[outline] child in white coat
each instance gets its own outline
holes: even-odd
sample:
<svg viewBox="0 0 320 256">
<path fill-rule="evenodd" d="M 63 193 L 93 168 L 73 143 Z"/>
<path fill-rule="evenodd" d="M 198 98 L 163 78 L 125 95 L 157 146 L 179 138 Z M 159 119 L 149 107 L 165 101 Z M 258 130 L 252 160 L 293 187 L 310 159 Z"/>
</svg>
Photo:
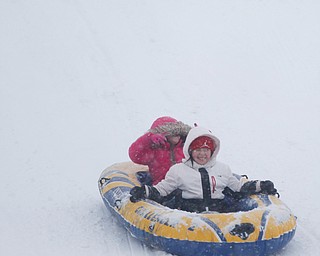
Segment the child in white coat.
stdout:
<svg viewBox="0 0 320 256">
<path fill-rule="evenodd" d="M 216 159 L 220 146 L 220 141 L 211 132 L 211 131 L 201 127 L 193 127 L 190 131 L 186 139 L 183 150 L 185 157 L 181 163 L 173 165 L 169 170 L 164 179 L 155 186 L 134 187 L 130 192 L 131 196 L 130 201 L 135 202 L 144 198 L 149 198 L 160 202 L 162 197 L 166 196 L 176 189 L 180 189 L 182 192 L 181 210 L 193 212 L 211 211 L 226 212 L 229 206 L 226 201 L 224 192 L 226 188 L 234 192 L 240 192 L 247 195 L 259 192 L 263 192 L 269 194 L 276 194 L 276 189 L 271 181 L 249 181 L 236 178 L 232 173 L 228 165 L 217 161 Z"/>
</svg>

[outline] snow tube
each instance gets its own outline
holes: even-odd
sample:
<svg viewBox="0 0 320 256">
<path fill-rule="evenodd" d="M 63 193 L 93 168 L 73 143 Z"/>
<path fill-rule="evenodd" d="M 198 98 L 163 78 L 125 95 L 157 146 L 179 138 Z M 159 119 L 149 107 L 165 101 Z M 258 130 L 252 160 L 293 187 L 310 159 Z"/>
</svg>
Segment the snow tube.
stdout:
<svg viewBox="0 0 320 256">
<path fill-rule="evenodd" d="M 226 213 L 209 212 L 197 214 L 168 208 L 150 200 L 144 200 L 132 204 L 129 199 L 129 190 L 136 185 L 140 185 L 136 173 L 142 171 L 148 171 L 147 167 L 129 162 L 125 162 L 112 165 L 103 171 L 99 180 L 99 188 L 103 201 L 106 206 L 132 235 L 147 245 L 175 255 L 192 256 L 198 255 L 205 256 L 224 256 L 228 255 L 247 256 L 268 255 L 276 252 L 283 248 L 294 236 L 296 228 L 296 218 L 285 204 L 278 197 L 263 194 L 251 196 L 246 204 L 253 206 L 251 210 L 238 212 Z"/>
</svg>

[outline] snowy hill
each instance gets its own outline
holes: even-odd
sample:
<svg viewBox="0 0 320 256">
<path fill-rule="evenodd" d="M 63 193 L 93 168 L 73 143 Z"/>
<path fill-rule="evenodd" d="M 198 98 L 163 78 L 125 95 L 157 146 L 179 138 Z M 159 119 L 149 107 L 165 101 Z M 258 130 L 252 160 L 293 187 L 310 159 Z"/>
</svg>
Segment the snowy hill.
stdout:
<svg viewBox="0 0 320 256">
<path fill-rule="evenodd" d="M 111 255 L 152 255 L 163 256 L 168 254 L 144 246 L 125 231 L 104 207 L 98 191 L 97 180 L 102 170 L 113 163 L 129 160 L 127 150 L 130 144 L 148 129 L 154 119 L 163 115 L 169 115 L 189 124 L 197 123 L 211 129 L 221 140 L 220 160 L 229 164 L 234 172 L 245 173 L 254 179 L 270 179 L 274 181 L 282 199 L 298 217 L 298 228 L 295 238 L 278 256 L 318 255 L 320 236 L 318 215 L 320 206 L 317 196 L 320 185 L 319 163 L 320 55 L 320 2 L 311 0 L 303 1 L 253 1 L 165 0 L 159 1 L 95 0 L 41 1 L 1 0 L 0 5 L 0 100 L 1 130 L 0 215 L 0 255 L 12 256 L 65 255 Z"/>
</svg>

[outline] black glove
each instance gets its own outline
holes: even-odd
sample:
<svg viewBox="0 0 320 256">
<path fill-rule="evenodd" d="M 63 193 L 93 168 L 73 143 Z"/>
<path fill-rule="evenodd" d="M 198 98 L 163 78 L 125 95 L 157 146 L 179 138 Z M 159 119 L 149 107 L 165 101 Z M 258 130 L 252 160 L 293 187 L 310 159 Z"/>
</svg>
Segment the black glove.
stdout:
<svg viewBox="0 0 320 256">
<path fill-rule="evenodd" d="M 145 190 L 145 186 L 139 187 L 141 186 L 137 186 L 133 187 L 130 191 L 131 197 L 130 196 L 130 201 L 134 203 L 146 198 Z"/>
<path fill-rule="evenodd" d="M 252 195 L 256 193 L 256 185 L 257 181 L 256 180 L 254 181 L 249 181 L 243 184 L 243 185 L 240 190 L 240 193 L 244 195 L 245 196 Z"/>
<path fill-rule="evenodd" d="M 231 189 L 229 187 L 225 187 L 223 191 L 221 192 L 227 197 L 232 198 L 238 200 L 242 199 L 244 197 L 244 193 L 239 192 L 235 192 Z"/>
<path fill-rule="evenodd" d="M 261 181 L 260 184 L 261 189 L 261 193 L 264 193 L 269 195 L 273 195 L 277 194 L 277 189 L 275 189 L 273 182 L 269 180 L 265 180 L 267 181 Z"/>
</svg>

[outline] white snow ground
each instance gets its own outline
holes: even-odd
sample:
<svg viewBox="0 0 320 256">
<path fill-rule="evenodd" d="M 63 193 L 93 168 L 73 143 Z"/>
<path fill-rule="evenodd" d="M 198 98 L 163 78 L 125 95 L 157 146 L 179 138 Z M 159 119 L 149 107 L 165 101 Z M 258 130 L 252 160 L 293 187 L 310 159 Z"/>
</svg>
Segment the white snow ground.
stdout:
<svg viewBox="0 0 320 256">
<path fill-rule="evenodd" d="M 0 255 L 12 256 L 65 255 L 71 256 L 94 255 L 164 256 L 169 254 L 146 247 L 132 237 L 121 227 L 104 207 L 97 188 L 97 180 L 102 170 L 113 163 L 128 161 L 127 147 L 148 128 L 154 119 L 163 115 L 170 115 L 189 124 L 196 122 L 211 129 L 221 140 L 222 145 L 219 160 L 228 163 L 235 172 L 244 173 L 255 179 L 270 179 L 274 181 L 284 201 L 298 217 L 298 228 L 295 238 L 278 256 L 320 255 L 319 180 L 320 114 L 320 2 L 316 0 L 262 0 L 258 1 L 176 0 L 130 0 L 71 0 L 59 1 L 37 0 L 0 0 L 0 113 L 1 117 L 0 228 Z"/>
</svg>

